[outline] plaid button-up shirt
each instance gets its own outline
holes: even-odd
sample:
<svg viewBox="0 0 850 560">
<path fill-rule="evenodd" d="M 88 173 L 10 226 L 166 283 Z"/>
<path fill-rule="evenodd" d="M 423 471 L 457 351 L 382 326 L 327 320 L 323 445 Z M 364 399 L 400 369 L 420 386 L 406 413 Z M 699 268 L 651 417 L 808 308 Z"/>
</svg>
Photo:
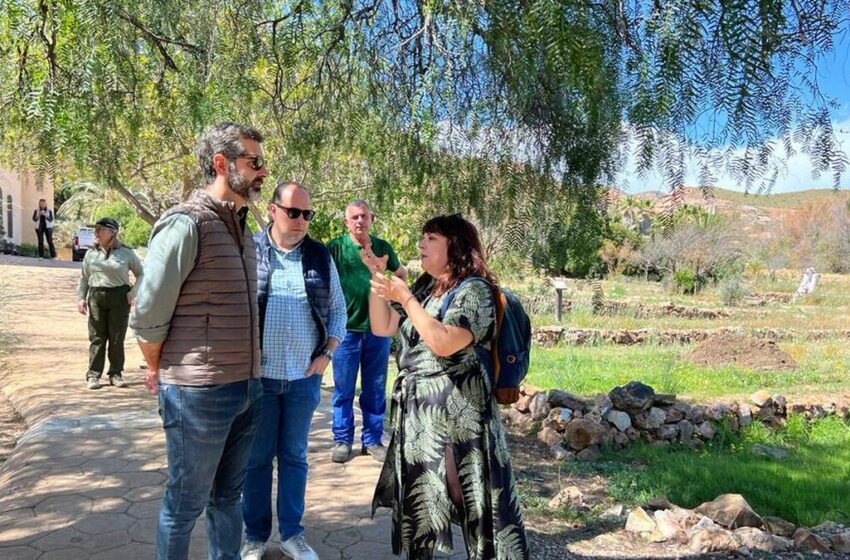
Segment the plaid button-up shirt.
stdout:
<svg viewBox="0 0 850 560">
<path fill-rule="evenodd" d="M 319 341 L 319 333 L 311 312 L 304 281 L 302 263 L 302 244 L 288 251 L 277 248 L 272 240 L 269 267 L 268 298 L 264 325 L 262 359 L 262 373 L 264 377 L 292 381 L 304 378 L 311 361 L 310 357 Z M 346 333 L 345 326 L 347 318 L 346 306 L 336 267 L 331 259 L 329 263 L 330 279 L 330 315 L 327 327 L 328 335 L 341 342 Z"/>
</svg>

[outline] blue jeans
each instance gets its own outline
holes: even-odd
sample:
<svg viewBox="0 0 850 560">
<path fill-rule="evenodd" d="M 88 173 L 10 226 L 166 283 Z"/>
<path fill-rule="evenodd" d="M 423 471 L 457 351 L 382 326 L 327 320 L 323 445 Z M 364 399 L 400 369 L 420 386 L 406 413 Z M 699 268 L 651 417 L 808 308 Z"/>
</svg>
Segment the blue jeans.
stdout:
<svg viewBox="0 0 850 560">
<path fill-rule="evenodd" d="M 386 381 L 391 338 L 374 336 L 371 332 L 347 331 L 346 336 L 335 352 L 333 360 L 334 392 L 332 401 L 333 411 L 333 433 L 334 441 L 351 445 L 354 439 L 354 418 L 353 405 L 358 368 L 361 373 L 361 392 L 359 402 L 363 418 L 362 442 L 366 447 L 380 444 L 383 431 L 383 422 L 386 409 Z"/>
<path fill-rule="evenodd" d="M 165 432 L 168 467 L 168 482 L 159 518 L 156 537 L 156 560 L 180 560 L 188 558 L 190 537 L 198 516 L 206 507 L 206 531 L 209 542 L 209 559 L 214 560 L 238 560 L 242 525 L 240 499 L 247 460 L 259 418 L 259 409 L 262 387 L 259 378 L 221 385 L 197 387 L 161 383 L 159 389 L 159 410 Z"/>
<path fill-rule="evenodd" d="M 261 419 L 247 465 L 242 507 L 246 531 L 246 540 L 254 542 L 266 542 L 271 534 L 273 519 L 271 505 L 273 460 L 277 458 L 278 491 L 276 504 L 281 542 L 305 532 L 301 522 L 305 507 L 305 497 L 308 469 L 307 456 L 308 440 L 313 414 L 320 401 L 321 375 L 314 375 L 307 378 L 290 381 L 266 378 L 262 378 L 263 390 Z"/>
</svg>

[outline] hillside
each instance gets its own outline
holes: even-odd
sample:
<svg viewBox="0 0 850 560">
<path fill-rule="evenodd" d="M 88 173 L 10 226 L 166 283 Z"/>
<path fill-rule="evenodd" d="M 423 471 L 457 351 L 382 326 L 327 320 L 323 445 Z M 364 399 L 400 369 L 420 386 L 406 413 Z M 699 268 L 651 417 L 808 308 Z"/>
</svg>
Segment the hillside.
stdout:
<svg viewBox="0 0 850 560">
<path fill-rule="evenodd" d="M 714 198 L 706 198 L 700 189 L 693 187 L 686 187 L 685 203 L 692 205 L 701 206 L 709 209 L 713 208 L 717 214 L 740 220 L 743 232 L 748 235 L 758 237 L 767 235 L 779 228 L 786 219 L 802 208 L 813 203 L 819 203 L 837 199 L 850 203 L 850 191 L 836 191 L 829 189 L 813 189 L 789 193 L 773 194 L 749 194 L 718 188 L 713 189 Z M 653 201 L 653 205 L 657 207 L 667 192 L 650 191 L 632 195 L 638 198 Z"/>
</svg>

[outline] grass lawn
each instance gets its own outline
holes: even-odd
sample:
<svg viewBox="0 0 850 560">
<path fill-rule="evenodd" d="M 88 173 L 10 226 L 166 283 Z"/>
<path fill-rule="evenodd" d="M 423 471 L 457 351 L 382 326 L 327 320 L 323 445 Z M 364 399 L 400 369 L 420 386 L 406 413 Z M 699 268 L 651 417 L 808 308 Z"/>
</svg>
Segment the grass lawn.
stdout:
<svg viewBox="0 0 850 560">
<path fill-rule="evenodd" d="M 640 345 L 630 346 L 608 345 L 566 346 L 549 349 L 534 347 L 527 383 L 544 389 L 557 388 L 584 395 L 606 392 L 631 380 L 643 381 L 659 392 L 674 393 L 691 397 L 717 397 L 733 394 L 747 394 L 760 389 L 782 392 L 787 395 L 819 394 L 850 390 L 850 341 L 842 339 L 806 342 L 780 343 L 780 347 L 794 358 L 801 367 L 796 371 L 757 371 L 732 365 L 712 368 L 698 367 L 682 358 L 694 346 L 664 345 Z"/>
<path fill-rule="evenodd" d="M 728 435 L 696 452 L 688 448 L 660 449 L 645 445 L 607 454 L 605 462 L 593 467 L 604 472 L 610 481 L 609 494 L 613 499 L 630 505 L 638 504 L 657 496 L 666 496 L 674 503 L 690 509 L 723 493 L 738 493 L 744 496 L 758 514 L 778 516 L 800 525 L 812 526 L 827 520 L 848 524 L 850 520 L 850 427 L 835 417 L 820 420 L 807 427 L 804 418 L 791 416 L 785 428 L 770 432 L 758 423 L 738 437 Z M 756 442 L 784 448 L 791 453 L 786 459 L 776 460 L 754 453 L 751 448 Z"/>
</svg>

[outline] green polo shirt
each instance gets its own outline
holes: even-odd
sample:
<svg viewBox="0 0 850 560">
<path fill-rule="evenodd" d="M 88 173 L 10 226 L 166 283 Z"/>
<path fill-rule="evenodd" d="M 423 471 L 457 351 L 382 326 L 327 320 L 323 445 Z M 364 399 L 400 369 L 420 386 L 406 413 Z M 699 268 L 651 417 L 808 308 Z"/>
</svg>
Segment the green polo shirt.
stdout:
<svg viewBox="0 0 850 560">
<path fill-rule="evenodd" d="M 370 329 L 368 307 L 371 274 L 361 260 L 360 255 L 360 246 L 354 242 L 349 234 L 345 234 L 330 241 L 327 245 L 329 251 L 336 264 L 347 306 L 347 330 L 359 332 L 365 332 Z M 372 250 L 377 257 L 389 256 L 387 263 L 388 270 L 395 271 L 399 268 L 400 264 L 397 256 L 390 244 L 386 241 L 377 237 L 370 235 L 371 245 Z"/>
</svg>

